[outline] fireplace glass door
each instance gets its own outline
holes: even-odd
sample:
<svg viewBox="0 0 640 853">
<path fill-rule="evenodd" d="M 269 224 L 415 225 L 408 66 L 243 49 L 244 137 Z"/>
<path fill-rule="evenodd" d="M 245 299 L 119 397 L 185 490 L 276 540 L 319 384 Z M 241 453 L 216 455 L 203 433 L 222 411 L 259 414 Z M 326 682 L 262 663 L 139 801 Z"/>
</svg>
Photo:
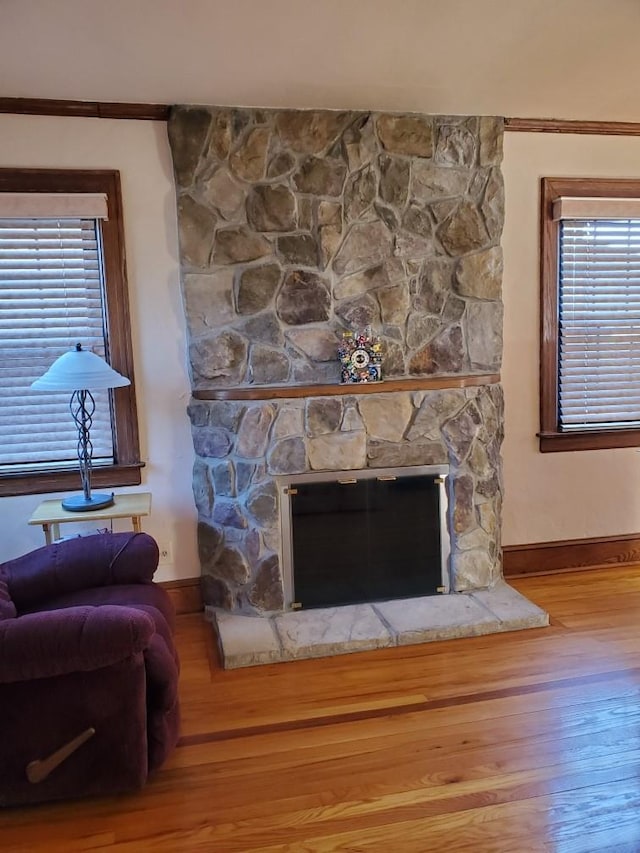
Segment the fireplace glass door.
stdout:
<svg viewBox="0 0 640 853">
<path fill-rule="evenodd" d="M 430 595 L 442 590 L 443 579 L 441 495 L 445 494 L 442 477 L 431 475 L 381 476 L 316 482 L 297 482 L 288 492 L 290 496 L 293 579 L 295 607 L 322 607 Z"/>
</svg>

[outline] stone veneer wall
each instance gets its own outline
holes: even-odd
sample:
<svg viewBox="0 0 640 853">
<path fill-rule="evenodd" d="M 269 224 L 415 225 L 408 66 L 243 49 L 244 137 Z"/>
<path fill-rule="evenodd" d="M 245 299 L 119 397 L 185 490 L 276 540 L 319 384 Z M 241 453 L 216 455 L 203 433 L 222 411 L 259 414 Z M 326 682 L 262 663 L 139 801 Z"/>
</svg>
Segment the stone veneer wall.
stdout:
<svg viewBox="0 0 640 853">
<path fill-rule="evenodd" d="M 458 591 L 490 587 L 501 575 L 500 534 L 501 500 L 500 455 L 504 404 L 499 384 L 475 388 L 281 400 L 259 403 L 193 401 L 190 408 L 197 459 L 194 470 L 194 492 L 200 520 L 198 531 L 205 603 L 229 609 L 267 611 L 283 608 L 283 589 L 280 571 L 278 498 L 274 476 L 317 470 L 345 470 L 447 463 L 451 466 L 450 516 L 452 589 Z"/>
<path fill-rule="evenodd" d="M 394 377 L 493 372 L 499 368 L 502 348 L 501 251 L 499 243 L 503 223 L 502 120 L 489 117 L 445 117 L 344 112 L 178 107 L 172 111 L 169 132 L 176 178 L 184 302 L 189 334 L 189 357 L 194 391 L 234 386 L 338 382 L 336 348 L 343 329 L 371 325 L 384 341 L 384 375 Z M 195 449 L 194 491 L 200 517 L 199 540 L 206 603 L 249 611 L 282 608 L 275 474 L 450 461 L 455 501 L 452 519 L 454 589 L 486 587 L 500 575 L 500 534 L 502 401 L 500 388 L 385 394 L 382 385 L 379 394 L 254 403 L 193 401 L 190 407 Z"/>
</svg>

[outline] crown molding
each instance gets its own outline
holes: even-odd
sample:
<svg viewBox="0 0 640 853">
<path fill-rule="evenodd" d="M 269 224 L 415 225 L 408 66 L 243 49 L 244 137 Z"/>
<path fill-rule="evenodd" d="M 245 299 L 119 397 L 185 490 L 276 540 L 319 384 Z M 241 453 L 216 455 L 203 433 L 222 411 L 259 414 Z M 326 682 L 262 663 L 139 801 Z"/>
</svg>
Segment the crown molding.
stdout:
<svg viewBox="0 0 640 853">
<path fill-rule="evenodd" d="M 169 116 L 169 105 L 161 104 L 149 104 L 118 102 L 108 102 L 0 97 L 0 113 L 29 115 L 91 117 L 95 118 L 161 121 L 167 121 Z"/>
<path fill-rule="evenodd" d="M 524 118 L 505 118 L 504 131 L 519 132 L 560 133 L 579 134 L 640 136 L 640 123 L 632 122 L 592 121 Z"/>
</svg>

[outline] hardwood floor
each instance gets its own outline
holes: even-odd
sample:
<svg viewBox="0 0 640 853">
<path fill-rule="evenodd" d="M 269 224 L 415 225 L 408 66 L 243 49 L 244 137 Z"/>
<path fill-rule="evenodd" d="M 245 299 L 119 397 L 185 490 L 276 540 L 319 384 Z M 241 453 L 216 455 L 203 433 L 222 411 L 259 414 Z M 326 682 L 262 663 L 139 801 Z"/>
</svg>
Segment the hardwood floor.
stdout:
<svg viewBox="0 0 640 853">
<path fill-rule="evenodd" d="M 182 659 L 183 738 L 173 757 L 140 794 L 4 811 L 0 815 L 0 850 L 24 853 L 100 850 L 234 853 L 344 853 L 423 853 L 439 851 L 478 853 L 584 853 L 601 850 L 638 853 L 640 848 L 640 572 L 640 566 L 514 579 L 512 584 L 553 615 L 550 628 L 224 672 L 218 665 L 210 628 L 199 615 L 179 616 L 178 643 Z"/>
</svg>

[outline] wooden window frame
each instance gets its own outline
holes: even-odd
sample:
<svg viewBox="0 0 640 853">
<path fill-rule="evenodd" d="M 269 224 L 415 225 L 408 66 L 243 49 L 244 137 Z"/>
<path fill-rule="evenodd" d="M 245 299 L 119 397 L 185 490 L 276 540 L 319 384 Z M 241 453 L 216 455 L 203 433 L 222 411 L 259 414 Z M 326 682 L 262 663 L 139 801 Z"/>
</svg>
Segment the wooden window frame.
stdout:
<svg viewBox="0 0 640 853">
<path fill-rule="evenodd" d="M 559 335 L 559 222 L 553 220 L 553 203 L 562 196 L 577 197 L 640 198 L 640 180 L 620 179 L 542 178 L 540 204 L 540 277 L 541 281 L 540 326 L 540 421 L 539 446 L 541 452 L 575 451 L 640 446 L 640 429 L 610 429 L 561 432 L 559 426 L 558 387 Z"/>
<path fill-rule="evenodd" d="M 110 465 L 97 465 L 92 471 L 92 485 L 98 487 L 137 485 L 141 484 L 141 469 L 144 464 L 140 459 L 139 438 L 134 379 L 133 351 L 131 342 L 129 306 L 127 285 L 120 176 L 117 170 L 0 169 L 0 192 L 105 193 L 107 197 L 108 219 L 101 222 L 105 287 L 106 355 L 113 368 L 130 379 L 131 385 L 111 390 L 112 419 L 114 435 L 114 463 Z M 0 474 L 0 496 L 12 496 L 74 490 L 81 488 L 79 468 L 71 463 L 68 468 L 59 468 L 29 473 L 15 473 Z"/>
</svg>

